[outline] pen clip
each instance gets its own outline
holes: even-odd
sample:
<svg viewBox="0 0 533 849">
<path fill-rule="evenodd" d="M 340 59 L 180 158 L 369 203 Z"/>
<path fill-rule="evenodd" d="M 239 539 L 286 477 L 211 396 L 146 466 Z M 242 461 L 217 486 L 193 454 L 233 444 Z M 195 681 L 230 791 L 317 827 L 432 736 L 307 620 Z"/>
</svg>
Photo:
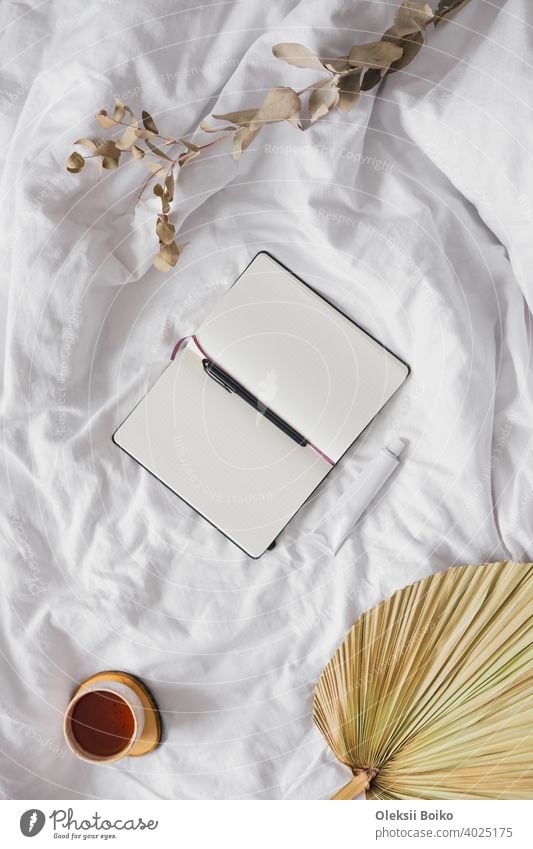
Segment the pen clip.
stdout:
<svg viewBox="0 0 533 849">
<path fill-rule="evenodd" d="M 213 363 L 208 360 L 204 358 L 202 362 L 204 369 L 208 376 L 221 386 L 227 391 L 231 393 L 234 391 L 227 383 L 220 372 Z"/>
</svg>

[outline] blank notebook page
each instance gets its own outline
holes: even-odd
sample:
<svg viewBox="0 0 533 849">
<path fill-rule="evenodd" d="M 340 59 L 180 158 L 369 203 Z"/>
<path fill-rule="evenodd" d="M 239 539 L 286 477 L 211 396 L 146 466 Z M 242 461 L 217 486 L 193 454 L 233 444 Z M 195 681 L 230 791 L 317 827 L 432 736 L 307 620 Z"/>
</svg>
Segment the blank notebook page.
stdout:
<svg viewBox="0 0 533 849">
<path fill-rule="evenodd" d="M 329 464 L 310 447 L 299 446 L 257 411 L 207 376 L 202 365 L 202 358 L 192 343 L 184 348 L 113 436 L 116 443 L 253 556 L 259 556 L 330 470 Z"/>
<path fill-rule="evenodd" d="M 259 254 L 197 331 L 197 337 L 206 354 L 289 424 L 336 462 L 402 383 L 409 372 L 407 367 L 359 328 L 266 254 Z"/>
</svg>

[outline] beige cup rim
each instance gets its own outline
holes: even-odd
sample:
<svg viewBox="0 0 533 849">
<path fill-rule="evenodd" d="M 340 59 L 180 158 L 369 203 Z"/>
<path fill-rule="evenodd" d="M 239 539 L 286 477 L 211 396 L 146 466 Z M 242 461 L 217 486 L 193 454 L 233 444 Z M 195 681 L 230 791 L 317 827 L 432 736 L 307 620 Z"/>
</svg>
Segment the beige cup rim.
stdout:
<svg viewBox="0 0 533 849">
<path fill-rule="evenodd" d="M 64 736 L 67 743 L 72 752 L 80 759 L 90 763 L 109 763 L 123 758 L 135 744 L 138 731 L 138 724 L 134 709 L 128 700 L 126 696 L 104 683 L 101 685 L 95 682 L 94 689 L 92 685 L 86 689 L 82 687 L 74 696 L 69 703 L 65 712 L 63 724 Z M 108 692 L 122 699 L 127 705 L 132 715 L 134 723 L 132 735 L 127 744 L 118 752 L 112 755 L 94 755 L 84 749 L 77 741 L 71 726 L 71 718 L 73 709 L 79 700 L 92 692 Z"/>
</svg>

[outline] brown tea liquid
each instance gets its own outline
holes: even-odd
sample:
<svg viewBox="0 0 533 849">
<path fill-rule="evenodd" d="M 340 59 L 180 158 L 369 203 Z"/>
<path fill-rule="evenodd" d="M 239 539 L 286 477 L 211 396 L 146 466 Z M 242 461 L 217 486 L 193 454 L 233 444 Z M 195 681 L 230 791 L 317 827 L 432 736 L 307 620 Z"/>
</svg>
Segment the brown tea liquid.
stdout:
<svg viewBox="0 0 533 849">
<path fill-rule="evenodd" d="M 108 757 L 117 754 L 127 746 L 134 732 L 134 717 L 131 710 L 125 701 L 119 696 L 113 693 L 104 691 L 94 691 L 82 696 L 74 706 L 71 716 L 71 726 L 73 735 L 81 748 L 86 752 L 94 756 Z"/>
</svg>

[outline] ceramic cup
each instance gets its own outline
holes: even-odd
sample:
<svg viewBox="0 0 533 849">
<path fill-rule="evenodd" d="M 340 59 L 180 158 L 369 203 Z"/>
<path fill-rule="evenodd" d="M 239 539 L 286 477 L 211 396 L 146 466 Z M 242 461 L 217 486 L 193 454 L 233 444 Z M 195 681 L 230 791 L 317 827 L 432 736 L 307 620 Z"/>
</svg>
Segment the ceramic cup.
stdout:
<svg viewBox="0 0 533 849">
<path fill-rule="evenodd" d="M 64 719 L 64 733 L 67 744 L 77 757 L 89 763 L 103 763 L 116 761 L 127 755 L 142 734 L 145 720 L 143 704 L 135 691 L 125 684 L 114 680 L 101 678 L 98 682 L 80 686 L 67 708 Z M 100 695 L 86 698 L 90 693 Z"/>
</svg>

